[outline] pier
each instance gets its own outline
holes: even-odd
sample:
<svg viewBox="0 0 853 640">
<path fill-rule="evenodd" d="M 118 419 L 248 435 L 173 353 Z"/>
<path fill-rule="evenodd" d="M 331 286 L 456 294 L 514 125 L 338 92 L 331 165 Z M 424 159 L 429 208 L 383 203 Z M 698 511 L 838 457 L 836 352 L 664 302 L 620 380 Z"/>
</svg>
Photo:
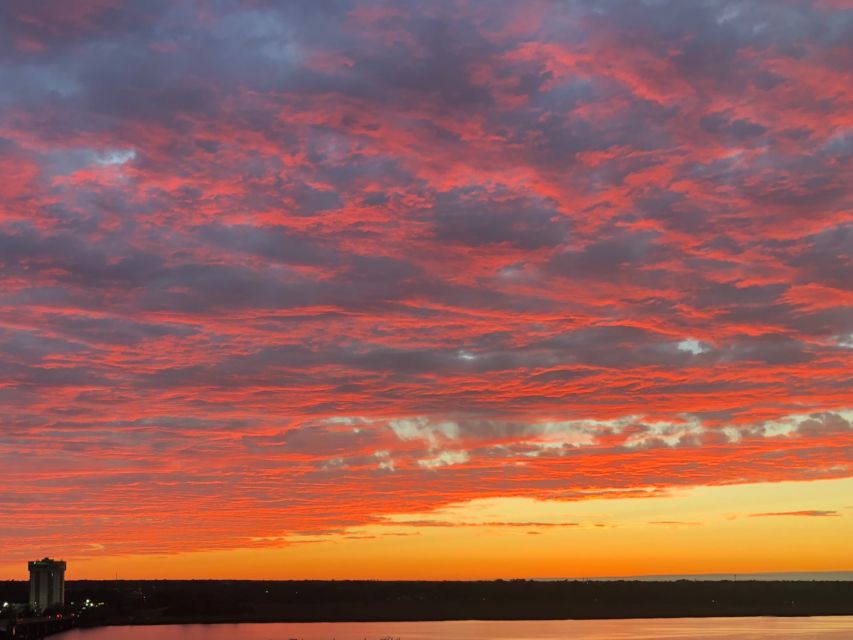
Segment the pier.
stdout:
<svg viewBox="0 0 853 640">
<path fill-rule="evenodd" d="M 70 615 L 49 616 L 24 618 L 4 620 L 0 621 L 0 640 L 22 639 L 31 640 L 38 640 L 60 632 L 68 630 L 74 627 L 76 622 L 76 616 Z"/>
</svg>

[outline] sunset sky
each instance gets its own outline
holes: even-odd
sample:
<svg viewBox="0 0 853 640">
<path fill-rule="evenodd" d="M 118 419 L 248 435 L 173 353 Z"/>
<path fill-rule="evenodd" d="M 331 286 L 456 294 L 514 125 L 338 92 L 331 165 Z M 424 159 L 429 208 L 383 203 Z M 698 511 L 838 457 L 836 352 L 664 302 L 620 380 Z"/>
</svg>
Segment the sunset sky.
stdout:
<svg viewBox="0 0 853 640">
<path fill-rule="evenodd" d="M 2 0 L 0 18 L 0 579 L 26 578 L 26 560 L 47 555 L 67 560 L 73 578 L 495 578 L 853 570 L 853 1 L 551 1 Z"/>
</svg>

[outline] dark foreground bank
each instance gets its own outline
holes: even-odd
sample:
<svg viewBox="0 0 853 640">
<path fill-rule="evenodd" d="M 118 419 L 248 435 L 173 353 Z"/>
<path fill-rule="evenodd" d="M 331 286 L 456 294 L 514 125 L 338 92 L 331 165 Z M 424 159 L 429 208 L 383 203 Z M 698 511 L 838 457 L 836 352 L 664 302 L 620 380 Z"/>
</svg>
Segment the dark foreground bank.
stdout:
<svg viewBox="0 0 853 640">
<path fill-rule="evenodd" d="M 853 581 L 682 581 L 660 582 L 636 581 L 486 581 L 476 582 L 284 581 L 202 581 L 72 581 L 67 583 L 67 601 L 77 608 L 88 599 L 90 604 L 80 611 L 80 625 L 245 622 L 377 621 L 587 619 L 732 616 L 786 616 L 853 615 Z M 27 584 L 20 582 L 0 582 L 0 601 L 21 602 L 27 599 Z"/>
</svg>

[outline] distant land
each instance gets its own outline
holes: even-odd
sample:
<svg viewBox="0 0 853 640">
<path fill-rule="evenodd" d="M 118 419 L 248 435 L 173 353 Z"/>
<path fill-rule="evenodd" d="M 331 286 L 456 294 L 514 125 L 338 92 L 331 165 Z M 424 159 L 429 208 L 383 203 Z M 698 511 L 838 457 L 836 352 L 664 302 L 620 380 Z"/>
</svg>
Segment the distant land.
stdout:
<svg viewBox="0 0 853 640">
<path fill-rule="evenodd" d="M 709 580 L 706 576 L 699 580 L 519 580 L 426 582 L 410 581 L 224 581 L 220 580 L 68 581 L 65 602 L 78 604 L 88 599 L 97 606 L 86 607 L 80 618 L 80 626 L 198 623 L 267 622 L 419 621 L 476 619 L 487 620 L 772 616 L 853 615 L 853 580 Z M 27 597 L 26 582 L 0 582 L 0 601 L 23 602 Z"/>
<path fill-rule="evenodd" d="M 740 574 L 728 573 L 698 574 L 662 574 L 627 576 L 579 578 L 538 578 L 547 581 L 580 580 L 611 581 L 615 580 L 634 581 L 664 581 L 681 580 L 704 581 L 750 580 L 761 581 L 853 581 L 853 571 L 837 571 L 833 572 L 778 572 L 744 573 Z"/>
</svg>

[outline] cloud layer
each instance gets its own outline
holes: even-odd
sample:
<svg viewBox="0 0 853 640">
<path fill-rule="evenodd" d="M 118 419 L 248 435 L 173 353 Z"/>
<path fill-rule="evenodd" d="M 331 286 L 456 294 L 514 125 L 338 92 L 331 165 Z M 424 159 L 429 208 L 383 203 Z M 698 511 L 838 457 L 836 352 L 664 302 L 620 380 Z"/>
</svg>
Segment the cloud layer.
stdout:
<svg viewBox="0 0 853 640">
<path fill-rule="evenodd" d="M 479 497 L 514 496 L 567 499 L 664 491 L 672 486 L 851 476 L 853 371 L 853 166 L 853 11 L 842 2 L 365 2 L 309 3 L 80 0 L 66 10 L 49 2 L 12 0 L 0 6 L 0 422 L 0 465 L 4 470 L 0 546 L 11 558 L 62 545 L 69 533 L 100 553 L 226 548 L 291 534 L 315 535 Z"/>
</svg>

